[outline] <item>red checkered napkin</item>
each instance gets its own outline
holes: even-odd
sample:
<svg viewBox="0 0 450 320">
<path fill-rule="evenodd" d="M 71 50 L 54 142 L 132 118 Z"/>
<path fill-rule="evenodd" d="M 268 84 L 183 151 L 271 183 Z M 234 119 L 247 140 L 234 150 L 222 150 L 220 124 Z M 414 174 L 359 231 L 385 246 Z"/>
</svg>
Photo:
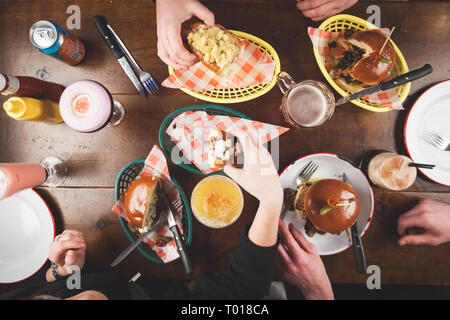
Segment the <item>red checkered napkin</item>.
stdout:
<svg viewBox="0 0 450 320">
<path fill-rule="evenodd" d="M 337 40 L 339 36 L 345 32 L 345 30 L 338 32 L 334 32 L 326 31 L 310 27 L 308 29 L 308 33 L 315 49 L 318 51 L 322 61 L 322 62 L 329 73 L 333 67 L 328 58 L 330 54 L 329 42 Z M 376 93 L 361 99 L 367 100 L 372 103 L 378 103 L 391 109 L 400 110 L 404 109 L 401 101 L 397 94 L 397 90 L 398 89 L 394 88 L 389 90 Z M 389 34 L 389 29 L 375 29 L 387 35 Z M 338 48 L 338 52 L 343 51 L 341 52 L 347 51 L 343 48 Z"/>
<path fill-rule="evenodd" d="M 203 63 L 199 62 L 185 71 L 176 71 L 165 80 L 163 81 L 162 85 L 171 88 L 184 88 L 196 91 L 201 91 L 210 90 L 216 88 L 222 89 L 243 88 L 266 83 L 272 81 L 276 64 L 269 55 L 264 54 L 254 45 L 244 39 L 242 41 L 244 45 L 239 56 L 236 60 L 226 71 L 226 75 L 220 76 L 206 67 Z"/>
<path fill-rule="evenodd" d="M 145 161 L 145 165 L 138 177 L 142 177 L 152 175 L 160 177 L 163 183 L 164 189 L 170 200 L 174 201 L 179 197 L 179 193 L 176 187 L 173 183 L 169 183 L 164 181 L 171 181 L 166 160 L 164 155 L 158 146 L 155 145 Z M 173 235 L 169 229 L 167 224 L 163 223 L 162 225 L 150 234 L 144 242 L 150 246 L 155 251 L 159 258 L 165 263 L 172 261 L 178 258 L 179 256 Z M 129 221 L 124 208 L 124 204 L 125 194 L 122 194 L 117 202 L 112 209 L 112 211 L 129 222 Z M 175 220 L 179 227 L 181 232 L 183 233 L 181 220 L 182 214 L 182 208 L 181 206 L 175 216 Z M 129 228 L 136 233 L 134 227 L 129 223 Z"/>
<path fill-rule="evenodd" d="M 191 162 L 201 171 L 206 174 L 221 170 L 214 168 L 210 168 L 208 164 L 208 140 L 211 130 L 216 128 L 219 130 L 229 133 L 236 131 L 247 131 L 254 130 L 261 143 L 266 143 L 275 138 L 288 131 L 288 128 L 235 117 L 209 115 L 205 112 L 201 111 L 188 111 L 179 115 L 175 118 L 167 129 L 166 132 L 186 158 Z"/>
</svg>

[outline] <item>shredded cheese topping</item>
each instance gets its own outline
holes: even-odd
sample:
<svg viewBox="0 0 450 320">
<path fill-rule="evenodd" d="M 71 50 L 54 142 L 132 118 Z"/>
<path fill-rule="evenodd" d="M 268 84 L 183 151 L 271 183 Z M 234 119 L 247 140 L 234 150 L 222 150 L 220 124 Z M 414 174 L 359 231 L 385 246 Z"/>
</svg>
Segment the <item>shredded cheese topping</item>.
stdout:
<svg viewBox="0 0 450 320">
<path fill-rule="evenodd" d="M 211 63 L 216 63 L 222 71 L 228 65 L 232 64 L 239 54 L 240 50 L 240 47 L 235 39 L 220 28 L 216 26 L 212 27 L 202 26 L 200 28 L 192 32 L 188 36 L 188 41 L 191 46 L 204 54 L 204 61 Z"/>
</svg>

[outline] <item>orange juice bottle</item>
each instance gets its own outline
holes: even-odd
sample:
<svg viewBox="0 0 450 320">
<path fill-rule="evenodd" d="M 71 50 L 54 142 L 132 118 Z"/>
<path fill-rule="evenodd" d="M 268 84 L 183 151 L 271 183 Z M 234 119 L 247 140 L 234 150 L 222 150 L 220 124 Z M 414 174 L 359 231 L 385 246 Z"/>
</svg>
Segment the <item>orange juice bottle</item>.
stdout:
<svg viewBox="0 0 450 320">
<path fill-rule="evenodd" d="M 31 98 L 13 97 L 4 102 L 3 106 L 8 115 L 15 120 L 47 122 L 53 124 L 57 124 L 63 122 L 62 118 L 59 111 L 59 105 L 50 101 Z"/>
</svg>

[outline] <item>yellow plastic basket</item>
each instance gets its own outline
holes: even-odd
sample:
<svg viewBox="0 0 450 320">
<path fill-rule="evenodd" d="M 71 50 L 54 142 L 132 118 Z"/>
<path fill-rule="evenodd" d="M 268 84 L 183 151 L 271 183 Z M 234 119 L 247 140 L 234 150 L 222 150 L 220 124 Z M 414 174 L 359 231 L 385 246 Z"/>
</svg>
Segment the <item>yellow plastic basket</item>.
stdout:
<svg viewBox="0 0 450 320">
<path fill-rule="evenodd" d="M 239 31 L 229 30 L 241 38 L 249 40 L 250 42 L 258 47 L 262 53 L 269 55 L 276 64 L 274 74 L 271 82 L 266 83 L 245 88 L 225 89 L 215 89 L 204 91 L 195 91 L 184 88 L 181 88 L 182 91 L 196 98 L 209 102 L 225 104 L 245 102 L 261 96 L 270 91 L 275 85 L 277 81 L 276 76 L 280 71 L 280 61 L 277 53 L 271 45 L 264 41 L 252 35 Z M 174 73 L 174 69 L 169 66 L 169 73 L 170 75 Z"/>
<path fill-rule="evenodd" d="M 326 31 L 337 32 L 346 29 L 366 30 L 367 29 L 377 29 L 376 26 L 363 19 L 350 15 L 343 14 L 331 17 L 322 23 L 318 28 Z M 408 72 L 409 70 L 405 58 L 399 49 L 392 40 L 390 40 L 395 50 L 397 57 L 393 72 L 394 77 Z M 330 76 L 321 60 L 319 53 L 314 47 L 314 55 L 321 71 L 329 83 L 340 95 L 345 96 L 350 93 L 340 88 Z M 375 112 L 382 112 L 391 111 L 391 109 L 380 104 L 375 103 L 371 103 L 362 99 L 352 101 L 352 103 L 365 109 Z M 397 87 L 397 95 L 403 103 L 407 97 L 411 88 L 411 83 L 408 83 L 401 86 Z"/>
</svg>

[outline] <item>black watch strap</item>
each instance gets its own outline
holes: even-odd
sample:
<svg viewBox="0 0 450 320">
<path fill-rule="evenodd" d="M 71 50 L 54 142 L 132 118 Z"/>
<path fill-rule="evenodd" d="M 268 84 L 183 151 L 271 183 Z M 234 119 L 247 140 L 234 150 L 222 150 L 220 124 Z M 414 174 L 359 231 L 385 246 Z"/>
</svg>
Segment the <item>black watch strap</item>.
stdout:
<svg viewBox="0 0 450 320">
<path fill-rule="evenodd" d="M 58 266 L 52 262 L 51 265 L 51 270 L 52 274 L 56 280 L 61 279 L 62 277 L 58 272 Z"/>
</svg>

